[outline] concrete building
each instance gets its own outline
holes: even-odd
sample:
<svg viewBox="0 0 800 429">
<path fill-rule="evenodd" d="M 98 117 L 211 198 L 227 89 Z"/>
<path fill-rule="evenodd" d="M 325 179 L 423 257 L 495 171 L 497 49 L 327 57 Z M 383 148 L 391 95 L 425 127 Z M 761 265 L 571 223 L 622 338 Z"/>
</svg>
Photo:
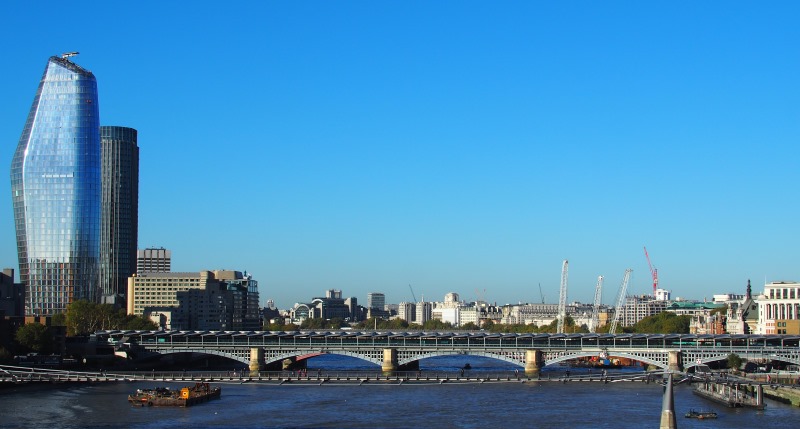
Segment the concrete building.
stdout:
<svg viewBox="0 0 800 429">
<path fill-rule="evenodd" d="M 433 302 L 426 302 L 422 301 L 415 304 L 415 318 L 414 323 L 422 325 L 429 320 L 433 319 L 432 318 Z"/>
<path fill-rule="evenodd" d="M 159 272 L 164 273 L 171 272 L 171 251 L 162 247 L 160 248 L 148 248 L 137 251 L 136 266 L 136 273 L 148 273 Z"/>
<path fill-rule="evenodd" d="M 402 302 L 398 304 L 397 317 L 404 320 L 409 323 L 416 323 L 416 304 L 412 302 Z"/>
<path fill-rule="evenodd" d="M 154 272 L 146 272 L 129 277 L 127 294 L 128 298 L 128 313 L 150 318 L 166 329 L 205 330 L 259 330 L 261 325 L 259 316 L 257 282 L 248 274 L 236 271 L 219 270 L 214 271 L 158 273 Z"/>
<path fill-rule="evenodd" d="M 653 316 L 665 311 L 670 301 L 658 300 L 650 295 L 636 295 L 634 296 L 627 296 L 623 306 L 619 321 L 620 326 L 632 326 L 646 317 Z"/>
<path fill-rule="evenodd" d="M 103 302 L 113 304 L 124 304 L 127 290 L 127 279 L 136 272 L 137 263 L 138 212 L 139 160 L 139 148 L 137 144 L 137 131 L 131 128 L 114 126 L 101 126 L 100 130 L 101 140 L 101 174 L 102 178 L 99 281 L 102 292 Z"/>
</svg>

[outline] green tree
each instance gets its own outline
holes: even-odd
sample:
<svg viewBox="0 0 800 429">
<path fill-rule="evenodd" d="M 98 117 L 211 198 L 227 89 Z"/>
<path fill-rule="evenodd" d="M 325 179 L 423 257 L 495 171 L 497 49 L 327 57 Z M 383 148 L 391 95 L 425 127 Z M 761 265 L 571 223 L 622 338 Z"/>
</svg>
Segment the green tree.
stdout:
<svg viewBox="0 0 800 429">
<path fill-rule="evenodd" d="M 53 340 L 51 332 L 47 326 L 37 323 L 28 323 L 18 328 L 15 337 L 16 342 L 23 347 L 31 351 L 38 353 L 50 353 L 53 347 Z"/>
<path fill-rule="evenodd" d="M 464 330 L 468 330 L 475 331 L 481 329 L 473 322 L 469 322 L 462 325 L 461 325 L 460 329 Z"/>
<path fill-rule="evenodd" d="M 151 320 L 137 315 L 130 315 L 126 314 L 125 310 L 119 310 L 117 316 L 119 323 L 117 327 L 111 329 L 136 330 L 156 330 L 159 328 L 157 324 Z"/>
<path fill-rule="evenodd" d="M 677 315 L 671 312 L 662 312 L 653 316 L 649 316 L 644 318 L 632 326 L 630 330 L 626 329 L 626 332 L 643 333 L 689 333 L 691 317 L 687 315 Z"/>
<path fill-rule="evenodd" d="M 729 369 L 736 370 L 740 370 L 741 366 L 744 361 L 739 355 L 732 353 L 728 355 L 727 360 L 727 365 Z"/>
</svg>

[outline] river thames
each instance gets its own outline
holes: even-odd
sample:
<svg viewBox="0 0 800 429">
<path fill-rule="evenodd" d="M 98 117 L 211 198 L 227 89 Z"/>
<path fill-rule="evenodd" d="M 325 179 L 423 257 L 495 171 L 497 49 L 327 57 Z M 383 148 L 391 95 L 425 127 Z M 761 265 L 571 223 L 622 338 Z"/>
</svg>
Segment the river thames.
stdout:
<svg viewBox="0 0 800 429">
<path fill-rule="evenodd" d="M 372 382 L 361 384 L 299 384 L 215 383 L 223 388 L 221 399 L 188 408 L 132 407 L 127 402 L 127 395 L 137 389 L 168 385 L 175 390 L 189 383 L 159 383 L 142 381 L 133 383 L 98 383 L 86 385 L 58 385 L 7 390 L 0 393 L 0 428 L 205 428 L 486 428 L 500 427 L 523 428 L 581 427 L 604 428 L 642 428 L 659 426 L 663 387 L 657 383 L 629 382 L 604 383 L 598 382 L 480 382 L 453 384 L 389 384 Z M 675 390 L 675 407 L 680 428 L 795 428 L 800 426 L 800 409 L 769 400 L 764 411 L 726 408 L 693 395 L 689 385 L 676 385 Z M 457 374 L 465 358 L 471 363 L 473 375 L 506 370 L 512 373 L 517 368 L 501 362 L 469 357 L 452 357 L 421 362 L 422 372 L 447 370 Z M 361 369 L 359 361 L 346 358 L 328 357 L 309 364 L 309 371 L 323 370 Z M 682 417 L 689 409 L 717 411 L 720 417 L 715 420 L 686 419 Z M 565 368 L 546 368 L 542 375 L 555 379 L 564 376 Z M 573 374 L 586 370 L 572 369 Z"/>
</svg>

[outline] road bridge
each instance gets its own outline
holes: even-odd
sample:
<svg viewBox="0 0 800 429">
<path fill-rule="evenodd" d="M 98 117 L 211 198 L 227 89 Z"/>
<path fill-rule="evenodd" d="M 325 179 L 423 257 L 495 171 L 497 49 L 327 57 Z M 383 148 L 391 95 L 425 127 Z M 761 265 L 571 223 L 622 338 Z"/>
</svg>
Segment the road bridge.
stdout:
<svg viewBox="0 0 800 429">
<path fill-rule="evenodd" d="M 528 374 L 538 372 L 542 366 L 587 357 L 615 357 L 631 359 L 666 370 L 685 371 L 694 366 L 727 359 L 731 353 L 749 360 L 775 360 L 800 365 L 800 335 L 728 335 L 658 334 L 548 334 L 469 332 L 401 332 L 340 330 L 336 331 L 297 331 L 293 332 L 243 331 L 101 331 L 94 334 L 99 339 L 114 344 L 119 351 L 147 351 L 161 354 L 182 353 L 202 353 L 221 356 L 249 364 L 252 372 L 260 371 L 266 365 L 300 357 L 331 353 L 353 357 L 379 365 L 386 372 L 412 368 L 422 359 L 438 356 L 469 355 L 489 357 L 522 366 Z"/>
</svg>

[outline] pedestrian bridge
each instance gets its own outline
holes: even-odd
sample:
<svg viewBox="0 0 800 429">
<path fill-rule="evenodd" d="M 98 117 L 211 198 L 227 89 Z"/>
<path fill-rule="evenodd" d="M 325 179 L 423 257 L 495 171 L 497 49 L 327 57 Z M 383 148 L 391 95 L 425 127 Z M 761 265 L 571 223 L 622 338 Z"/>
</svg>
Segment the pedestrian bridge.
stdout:
<svg viewBox="0 0 800 429">
<path fill-rule="evenodd" d="M 180 353 L 201 353 L 222 356 L 248 364 L 254 372 L 268 365 L 289 359 L 295 360 L 327 353 L 354 357 L 379 365 L 386 372 L 418 366 L 418 360 L 436 356 L 470 355 L 494 358 L 524 367 L 527 373 L 537 372 L 542 366 L 586 357 L 612 357 L 627 358 L 668 370 L 685 371 L 694 366 L 727 359 L 731 353 L 749 360 L 773 360 L 800 365 L 800 336 L 786 335 L 727 335 L 659 334 L 532 334 L 477 332 L 399 332 L 342 330 L 338 331 L 298 331 L 292 332 L 244 331 L 101 331 L 94 334 L 98 339 L 115 344 L 118 350 L 144 350 L 161 354 Z"/>
</svg>

